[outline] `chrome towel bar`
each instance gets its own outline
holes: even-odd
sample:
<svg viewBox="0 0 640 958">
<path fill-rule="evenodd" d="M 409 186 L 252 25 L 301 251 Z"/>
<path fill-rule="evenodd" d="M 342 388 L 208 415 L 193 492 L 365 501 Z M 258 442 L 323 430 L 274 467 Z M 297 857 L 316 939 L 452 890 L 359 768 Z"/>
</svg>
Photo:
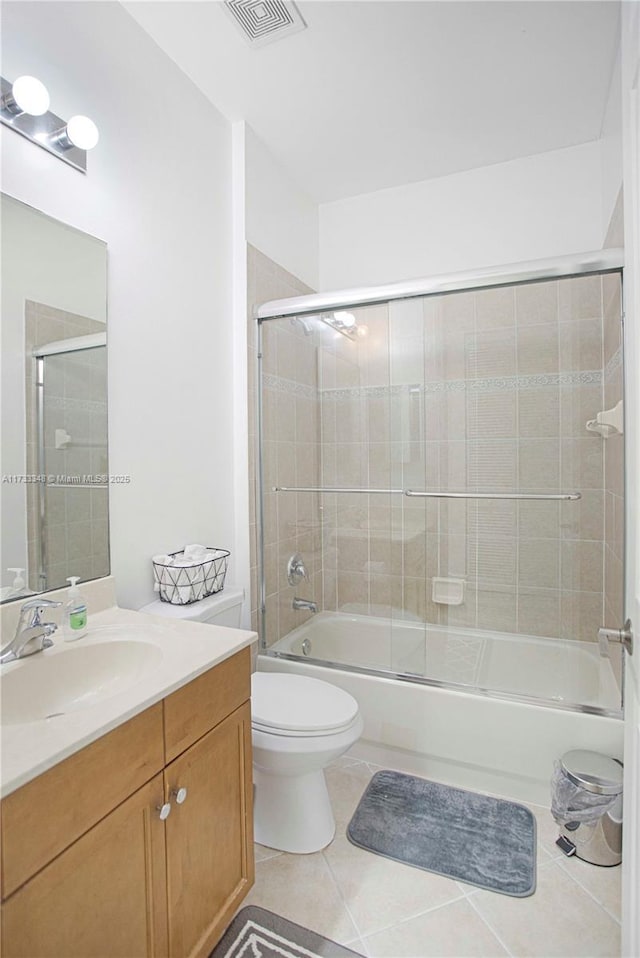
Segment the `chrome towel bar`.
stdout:
<svg viewBox="0 0 640 958">
<path fill-rule="evenodd" d="M 336 487 L 290 487 L 274 486 L 273 492 L 302 492 L 346 494 L 396 494 L 416 498 L 486 499 L 527 500 L 550 500 L 573 501 L 581 499 L 581 492 L 551 494 L 547 493 L 477 492 L 479 493 L 441 491 L 422 491 L 395 489 Z"/>
</svg>

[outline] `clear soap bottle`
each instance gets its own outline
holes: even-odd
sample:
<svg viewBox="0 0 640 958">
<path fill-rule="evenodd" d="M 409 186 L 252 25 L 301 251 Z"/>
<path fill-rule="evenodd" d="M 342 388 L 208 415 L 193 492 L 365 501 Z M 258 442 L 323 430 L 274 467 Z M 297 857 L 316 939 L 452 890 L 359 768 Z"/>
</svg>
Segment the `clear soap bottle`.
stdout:
<svg viewBox="0 0 640 958">
<path fill-rule="evenodd" d="M 68 593 L 68 599 L 65 605 L 65 641 L 74 641 L 86 635 L 88 629 L 87 616 L 87 604 L 80 590 L 76 585 L 80 578 L 77 576 L 67 577 L 67 581 L 71 583 Z"/>
</svg>

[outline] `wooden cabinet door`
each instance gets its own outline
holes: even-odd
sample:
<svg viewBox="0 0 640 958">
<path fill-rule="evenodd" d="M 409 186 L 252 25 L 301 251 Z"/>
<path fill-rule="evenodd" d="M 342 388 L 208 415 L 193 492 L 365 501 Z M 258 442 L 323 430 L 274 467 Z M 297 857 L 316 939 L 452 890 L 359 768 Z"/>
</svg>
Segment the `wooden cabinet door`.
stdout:
<svg viewBox="0 0 640 958">
<path fill-rule="evenodd" d="M 2 906 L 2 955 L 6 958 L 158 958 L 167 954 L 165 843 L 164 826 L 155 807 L 163 802 L 163 775 L 158 774 L 8 898 Z M 73 782 L 69 782 L 70 800 L 73 801 Z"/>
<path fill-rule="evenodd" d="M 166 824 L 169 929 L 169 952 L 172 958 L 191 958 L 208 955 L 253 883 L 253 845 L 250 705 L 246 702 L 165 768 L 166 797 L 173 805 Z M 175 791 L 186 788 L 186 797 L 180 805 L 176 800 Z"/>
</svg>

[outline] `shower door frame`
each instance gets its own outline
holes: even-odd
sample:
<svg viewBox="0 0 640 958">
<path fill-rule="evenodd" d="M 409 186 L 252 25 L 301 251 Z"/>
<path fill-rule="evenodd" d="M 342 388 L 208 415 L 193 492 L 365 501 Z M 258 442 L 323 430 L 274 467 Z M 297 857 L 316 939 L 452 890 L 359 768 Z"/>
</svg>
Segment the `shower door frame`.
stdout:
<svg viewBox="0 0 640 958">
<path fill-rule="evenodd" d="M 392 301 L 420 298 L 464 291 L 474 292 L 487 289 L 574 278 L 594 274 L 620 273 L 622 312 L 624 317 L 623 248 L 601 250 L 438 276 L 374 287 L 360 287 L 332 292 L 318 293 L 267 302 L 254 310 L 254 318 L 257 324 L 256 391 L 257 490 L 256 503 L 257 537 L 257 565 L 259 592 L 260 651 L 278 658 L 300 661 L 300 657 L 291 653 L 270 651 L 266 643 L 266 580 L 264 564 L 264 467 L 263 452 L 264 430 L 263 401 L 263 322 L 388 303 Z M 307 657 L 305 663 L 334 669 L 390 678 L 455 691 L 575 712 L 622 719 L 624 712 L 625 653 L 622 653 L 621 708 L 615 710 L 598 706 L 560 702 L 552 699 L 458 684 L 416 675 L 331 662 Z M 445 491 L 416 494 L 435 498 L 524 499 L 578 500 L 581 494 L 569 493 L 531 495 L 515 493 L 452 493 Z M 344 493 L 359 492 L 416 495 L 411 489 L 335 489 L 318 487 L 275 487 L 273 491 L 290 492 L 306 491 Z M 624 348 L 622 354 L 623 388 L 625 383 Z M 627 500 L 625 489 L 624 508 L 626 514 Z"/>
<path fill-rule="evenodd" d="M 46 470 L 45 427 L 44 423 L 46 378 L 45 373 L 45 361 L 47 357 L 70 353 L 78 353 L 97 348 L 107 347 L 106 333 L 90 333 L 35 346 L 32 351 L 32 357 L 35 363 L 35 373 L 34 384 L 36 392 L 35 411 L 36 415 L 37 463 L 37 474 L 40 478 L 38 485 L 38 520 L 36 526 L 38 565 L 37 575 L 41 591 L 47 591 L 47 556 L 46 533 L 47 510 L 46 503 L 46 486 L 59 487 L 68 485 L 73 488 L 87 488 L 86 484 L 51 482 Z M 108 483 L 101 484 L 91 483 L 88 488 L 108 488 Z"/>
</svg>

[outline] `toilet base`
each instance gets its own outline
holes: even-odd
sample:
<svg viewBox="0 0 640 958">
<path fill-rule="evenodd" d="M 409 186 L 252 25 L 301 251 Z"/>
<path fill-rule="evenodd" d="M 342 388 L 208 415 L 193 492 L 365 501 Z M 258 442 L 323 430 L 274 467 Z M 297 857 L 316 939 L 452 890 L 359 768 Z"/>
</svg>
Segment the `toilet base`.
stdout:
<svg viewBox="0 0 640 958">
<path fill-rule="evenodd" d="M 254 804 L 254 838 L 260 844 L 286 852 L 303 854 L 319 851 L 330 843 L 335 833 L 335 823 L 323 771 L 319 770 L 297 775 L 272 775 L 254 766 L 255 799 Z"/>
</svg>

